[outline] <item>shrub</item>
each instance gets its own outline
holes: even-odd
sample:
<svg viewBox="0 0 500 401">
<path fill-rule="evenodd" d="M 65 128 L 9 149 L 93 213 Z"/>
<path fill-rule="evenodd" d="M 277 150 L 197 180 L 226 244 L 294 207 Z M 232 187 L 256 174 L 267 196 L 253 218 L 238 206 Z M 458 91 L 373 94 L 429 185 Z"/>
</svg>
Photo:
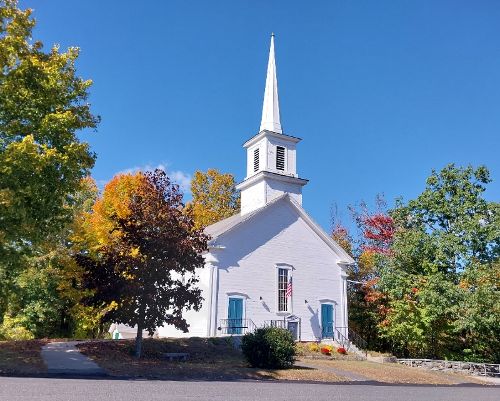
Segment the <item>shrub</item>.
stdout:
<svg viewBox="0 0 500 401">
<path fill-rule="evenodd" d="M 318 343 L 313 342 L 308 344 L 308 348 L 310 352 L 318 352 L 320 351 L 320 347 Z"/>
<path fill-rule="evenodd" d="M 337 350 L 337 351 L 339 354 L 343 354 L 343 355 L 347 354 L 347 352 L 344 347 L 339 347 Z"/>
<path fill-rule="evenodd" d="M 246 359 L 252 367 L 269 368 L 273 369 L 280 368 L 284 368 L 292 366 L 294 362 L 295 350 L 295 344 L 292 335 L 288 330 L 280 328 L 269 327 L 257 329 L 254 333 L 248 333 L 243 336 L 241 348 Z"/>
<path fill-rule="evenodd" d="M 207 341 L 212 344 L 216 346 L 221 345 L 229 345 L 231 344 L 229 338 L 219 337 L 209 337 Z"/>
<path fill-rule="evenodd" d="M 320 350 L 322 354 L 327 355 L 331 355 L 334 349 L 333 346 L 329 345 L 322 345 Z"/>
<path fill-rule="evenodd" d="M 309 352 L 308 344 L 304 343 L 296 342 L 295 345 L 295 352 L 296 356 L 303 356 L 308 355 L 310 351 Z"/>
<path fill-rule="evenodd" d="M 3 324 L 0 325 L 0 340 L 29 340 L 34 338 L 33 333 L 29 331 L 29 330 L 22 326 L 22 322 L 17 318 L 13 318 L 8 315 L 4 315 Z"/>
</svg>

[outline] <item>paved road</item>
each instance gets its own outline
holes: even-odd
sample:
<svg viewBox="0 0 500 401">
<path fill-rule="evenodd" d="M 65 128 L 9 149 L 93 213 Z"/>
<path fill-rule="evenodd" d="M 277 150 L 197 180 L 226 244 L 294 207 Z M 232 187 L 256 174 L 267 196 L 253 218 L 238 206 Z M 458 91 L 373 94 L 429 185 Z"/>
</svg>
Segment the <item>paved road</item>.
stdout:
<svg viewBox="0 0 500 401">
<path fill-rule="evenodd" d="M 391 386 L 351 384 L 345 385 L 255 382 L 197 382 L 189 381 L 183 382 L 97 379 L 15 378 L 0 377 L 0 401 L 87 401 L 91 400 L 108 401 L 124 401 L 135 400 L 154 401 L 185 400 L 235 401 L 239 400 L 248 401 L 252 400 L 265 401 L 294 401 L 298 400 L 329 401 L 347 400 L 352 401 L 486 401 L 498 401 L 500 397 L 500 389 L 496 387 L 477 387 Z"/>
</svg>

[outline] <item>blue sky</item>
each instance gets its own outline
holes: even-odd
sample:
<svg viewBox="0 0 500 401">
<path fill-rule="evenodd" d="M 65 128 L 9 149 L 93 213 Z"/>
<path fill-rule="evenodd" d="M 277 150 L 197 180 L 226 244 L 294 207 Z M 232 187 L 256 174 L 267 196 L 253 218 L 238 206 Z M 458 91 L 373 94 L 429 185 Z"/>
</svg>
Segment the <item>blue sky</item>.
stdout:
<svg viewBox="0 0 500 401">
<path fill-rule="evenodd" d="M 304 189 L 304 208 L 328 230 L 331 204 L 336 203 L 345 223 L 350 219 L 346 206 L 364 200 L 372 204 L 376 193 L 383 193 L 390 204 L 398 195 L 410 200 L 422 191 L 432 168 L 439 169 L 449 163 L 489 166 L 494 181 L 486 192 L 489 199 L 500 200 L 500 2 L 494 0 L 334 1 L 249 0 L 229 1 L 115 1 L 21 0 L 20 6 L 33 8 L 38 23 L 33 36 L 47 45 L 80 46 L 79 74 L 94 81 L 90 96 L 94 112 L 103 117 L 98 132 L 81 134 L 98 156 L 92 176 L 102 184 L 116 173 L 140 167 L 161 165 L 184 183 L 195 170 L 214 167 L 234 174 L 239 182 L 244 177 L 245 153 L 241 145 L 259 129 L 270 33 L 276 32 L 276 51 L 282 122 L 285 133 L 303 138 L 298 148 L 298 172 L 311 181 Z"/>
</svg>

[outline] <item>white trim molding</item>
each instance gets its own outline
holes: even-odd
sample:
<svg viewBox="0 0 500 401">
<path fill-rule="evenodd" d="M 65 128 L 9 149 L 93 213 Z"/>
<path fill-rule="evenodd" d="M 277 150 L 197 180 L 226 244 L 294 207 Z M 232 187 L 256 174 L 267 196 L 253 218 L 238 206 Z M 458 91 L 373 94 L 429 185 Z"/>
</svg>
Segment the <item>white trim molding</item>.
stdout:
<svg viewBox="0 0 500 401">
<path fill-rule="evenodd" d="M 239 292 L 226 292 L 227 297 L 231 297 L 238 298 L 247 299 L 251 298 L 245 293 Z"/>
</svg>

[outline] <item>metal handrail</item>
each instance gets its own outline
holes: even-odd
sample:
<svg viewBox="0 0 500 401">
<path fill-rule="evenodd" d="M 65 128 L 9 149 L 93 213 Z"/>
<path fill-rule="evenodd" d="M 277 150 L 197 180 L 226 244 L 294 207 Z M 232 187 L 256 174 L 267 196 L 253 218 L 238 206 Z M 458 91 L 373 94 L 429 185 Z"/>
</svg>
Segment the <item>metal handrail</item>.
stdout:
<svg viewBox="0 0 500 401">
<path fill-rule="evenodd" d="M 346 330 L 347 332 L 347 336 L 349 341 L 355 345 L 358 349 L 367 351 L 367 341 L 363 339 L 360 335 L 350 328 L 344 327 L 338 327 L 339 330 L 343 330 L 345 334 Z"/>
<path fill-rule="evenodd" d="M 236 335 L 240 335 L 253 332 L 257 327 L 251 319 L 220 319 L 219 324 L 218 330 L 223 334 Z"/>
<path fill-rule="evenodd" d="M 357 350 L 364 352 L 367 356 L 367 342 L 353 330 L 346 327 L 329 327 L 325 334 L 324 328 L 322 328 L 323 337 L 329 338 L 330 337 L 340 345 L 348 351 L 352 346 L 356 346 Z"/>
<path fill-rule="evenodd" d="M 338 342 L 342 347 L 346 349 L 348 352 L 351 346 L 351 343 L 348 338 L 345 337 L 338 329 L 339 328 L 335 328 L 333 329 L 334 337 L 333 335 L 334 340 Z"/>
<path fill-rule="evenodd" d="M 263 327 L 270 327 L 283 328 L 287 328 L 287 322 L 283 320 L 268 320 L 264 321 Z"/>
</svg>

